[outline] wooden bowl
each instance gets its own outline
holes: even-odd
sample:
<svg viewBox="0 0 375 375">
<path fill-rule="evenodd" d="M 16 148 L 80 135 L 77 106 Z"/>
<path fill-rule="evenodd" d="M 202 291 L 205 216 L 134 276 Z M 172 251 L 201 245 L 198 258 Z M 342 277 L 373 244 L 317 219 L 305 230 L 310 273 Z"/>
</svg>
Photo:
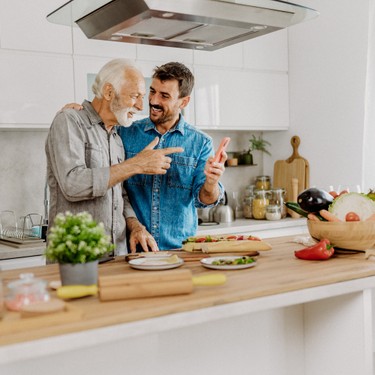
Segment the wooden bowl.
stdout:
<svg viewBox="0 0 375 375">
<path fill-rule="evenodd" d="M 314 238 L 318 240 L 325 238 L 329 240 L 334 247 L 353 250 L 366 250 L 372 248 L 375 244 L 375 221 L 344 222 L 328 222 L 307 220 L 307 224 L 310 235 Z"/>
</svg>

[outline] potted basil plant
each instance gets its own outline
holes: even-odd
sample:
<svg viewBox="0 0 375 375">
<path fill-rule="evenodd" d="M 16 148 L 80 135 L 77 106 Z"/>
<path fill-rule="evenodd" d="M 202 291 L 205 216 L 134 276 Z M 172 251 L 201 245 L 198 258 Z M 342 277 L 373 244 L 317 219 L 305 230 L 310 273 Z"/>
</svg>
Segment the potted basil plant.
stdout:
<svg viewBox="0 0 375 375">
<path fill-rule="evenodd" d="M 83 212 L 76 214 L 68 212 L 64 214 L 58 214 L 48 236 L 48 245 L 46 249 L 45 255 L 48 260 L 58 263 L 62 285 L 88 285 L 97 284 L 98 276 L 98 261 L 103 256 L 114 249 L 114 245 L 111 243 L 110 238 L 105 232 L 103 223 L 97 223 L 88 212 Z"/>
</svg>

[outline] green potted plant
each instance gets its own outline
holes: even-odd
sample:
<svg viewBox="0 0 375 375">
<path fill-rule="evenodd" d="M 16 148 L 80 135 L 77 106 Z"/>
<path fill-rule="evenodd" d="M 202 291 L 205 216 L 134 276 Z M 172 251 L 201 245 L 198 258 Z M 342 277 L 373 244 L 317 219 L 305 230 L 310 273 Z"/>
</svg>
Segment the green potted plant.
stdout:
<svg viewBox="0 0 375 375">
<path fill-rule="evenodd" d="M 251 165 L 254 164 L 253 161 L 253 151 L 260 151 L 265 153 L 269 155 L 271 155 L 271 153 L 267 150 L 267 146 L 270 146 L 271 144 L 260 136 L 258 138 L 252 134 L 252 138 L 249 139 L 249 146 L 248 150 L 243 152 L 242 158 L 243 164 Z"/>
<path fill-rule="evenodd" d="M 111 243 L 110 238 L 105 232 L 103 223 L 97 224 L 90 214 L 86 212 L 82 212 L 75 215 L 67 211 L 65 214 L 58 214 L 48 236 L 48 245 L 45 254 L 48 260 L 58 263 L 62 285 L 73 285 L 77 284 L 86 285 L 97 284 L 98 272 L 98 261 L 103 256 L 114 249 L 114 245 Z"/>
</svg>

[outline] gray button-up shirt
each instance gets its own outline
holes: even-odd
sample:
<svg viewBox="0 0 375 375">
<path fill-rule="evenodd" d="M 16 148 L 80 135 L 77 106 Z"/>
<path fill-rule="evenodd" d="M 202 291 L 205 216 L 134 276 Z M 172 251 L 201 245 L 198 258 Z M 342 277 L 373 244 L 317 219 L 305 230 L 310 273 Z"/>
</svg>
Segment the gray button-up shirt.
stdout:
<svg viewBox="0 0 375 375">
<path fill-rule="evenodd" d="M 54 219 L 57 214 L 68 211 L 75 213 L 86 211 L 90 213 L 97 222 L 102 222 L 116 247 L 115 253 L 118 255 L 126 253 L 126 230 L 125 217 L 136 217 L 121 183 L 109 189 L 110 166 L 124 161 L 124 149 L 121 139 L 114 128 L 108 133 L 102 120 L 89 102 L 84 100 L 83 110 L 65 109 L 56 114 L 50 129 L 46 142 L 47 168 L 47 175 L 50 193 L 49 227 L 53 226 Z"/>
</svg>

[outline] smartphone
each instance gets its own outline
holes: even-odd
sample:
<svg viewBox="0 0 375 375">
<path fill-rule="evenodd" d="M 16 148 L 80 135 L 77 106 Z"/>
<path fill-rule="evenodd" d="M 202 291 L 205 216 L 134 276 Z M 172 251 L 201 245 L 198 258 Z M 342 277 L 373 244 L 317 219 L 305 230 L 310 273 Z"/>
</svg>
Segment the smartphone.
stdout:
<svg viewBox="0 0 375 375">
<path fill-rule="evenodd" d="M 231 138 L 229 137 L 224 137 L 221 142 L 218 149 L 217 150 L 216 154 L 215 154 L 213 162 L 219 162 L 221 158 L 222 153 L 225 151 L 230 142 Z"/>
</svg>

